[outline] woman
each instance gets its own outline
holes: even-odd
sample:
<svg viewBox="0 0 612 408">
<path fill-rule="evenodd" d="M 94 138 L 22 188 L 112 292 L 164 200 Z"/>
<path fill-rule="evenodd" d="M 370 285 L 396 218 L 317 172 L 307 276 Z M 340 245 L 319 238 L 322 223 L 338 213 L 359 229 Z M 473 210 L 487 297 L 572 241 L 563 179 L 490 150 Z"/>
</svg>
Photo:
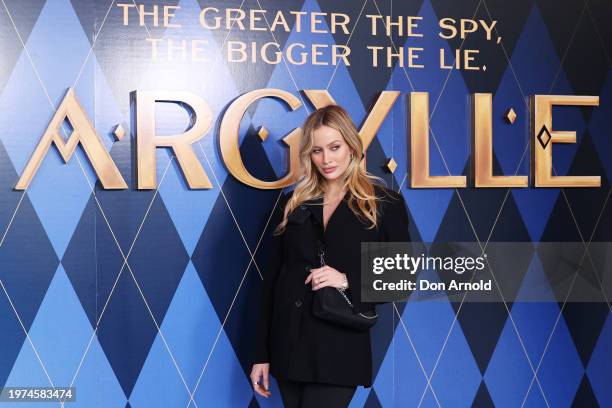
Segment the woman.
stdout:
<svg viewBox="0 0 612 408">
<path fill-rule="evenodd" d="M 345 110 L 337 106 L 328 106 L 312 113 L 304 123 L 300 154 L 303 174 L 294 191 L 282 196 L 270 221 L 276 229 L 264 278 L 251 378 L 255 391 L 265 397 L 269 396 L 269 373 L 277 380 L 285 407 L 347 407 L 358 385 L 370 387 L 372 383 L 372 357 L 369 331 L 356 331 L 316 317 L 311 310 L 314 293 L 324 287 L 342 288 L 353 304 L 355 311 L 364 312 L 374 309 L 375 304 L 360 302 L 360 242 L 388 241 L 409 242 L 407 213 L 402 195 L 377 184 L 381 179 L 366 172 L 359 165 L 363 156 L 363 145 L 355 127 Z M 317 250 L 324 244 L 325 266 L 320 266 Z"/>
</svg>

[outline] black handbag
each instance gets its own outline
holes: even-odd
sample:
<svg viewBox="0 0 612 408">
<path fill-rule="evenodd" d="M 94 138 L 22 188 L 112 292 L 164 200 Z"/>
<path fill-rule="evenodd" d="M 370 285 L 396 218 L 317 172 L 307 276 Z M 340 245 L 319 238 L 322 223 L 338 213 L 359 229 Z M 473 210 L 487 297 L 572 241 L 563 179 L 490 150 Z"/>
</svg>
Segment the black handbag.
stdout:
<svg viewBox="0 0 612 408">
<path fill-rule="evenodd" d="M 317 317 L 337 324 L 345 327 L 357 330 L 366 330 L 372 327 L 376 323 L 378 315 L 375 310 L 359 313 L 355 312 L 354 307 L 344 290 L 333 287 L 324 287 L 315 291 L 313 302 L 313 314 Z M 324 246 L 318 236 L 316 236 L 317 255 L 319 259 L 320 266 L 325 266 L 324 253 Z M 313 224 L 315 236 L 317 232 L 317 225 Z"/>
</svg>

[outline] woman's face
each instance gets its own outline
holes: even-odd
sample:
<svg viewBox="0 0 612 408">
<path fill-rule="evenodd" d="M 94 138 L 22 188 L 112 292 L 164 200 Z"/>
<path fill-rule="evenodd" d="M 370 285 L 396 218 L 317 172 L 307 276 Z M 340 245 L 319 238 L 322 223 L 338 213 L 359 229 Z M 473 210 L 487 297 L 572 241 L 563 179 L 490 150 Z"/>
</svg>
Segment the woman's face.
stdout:
<svg viewBox="0 0 612 408">
<path fill-rule="evenodd" d="M 311 158 L 320 173 L 328 182 L 336 179 L 342 175 L 350 163 L 350 149 L 340 132 L 328 126 L 322 125 L 313 132 L 313 147 L 311 153 Z"/>
</svg>

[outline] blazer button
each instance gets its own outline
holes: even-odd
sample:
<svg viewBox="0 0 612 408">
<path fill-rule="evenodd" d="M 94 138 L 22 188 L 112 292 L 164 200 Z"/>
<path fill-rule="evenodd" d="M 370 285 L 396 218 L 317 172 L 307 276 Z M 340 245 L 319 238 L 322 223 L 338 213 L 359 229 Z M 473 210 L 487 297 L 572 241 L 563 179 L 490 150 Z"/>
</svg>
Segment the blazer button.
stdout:
<svg viewBox="0 0 612 408">
<path fill-rule="evenodd" d="M 302 304 L 302 301 L 298 299 L 298 300 L 295 301 L 295 306 L 298 308 L 300 308 Z"/>
</svg>

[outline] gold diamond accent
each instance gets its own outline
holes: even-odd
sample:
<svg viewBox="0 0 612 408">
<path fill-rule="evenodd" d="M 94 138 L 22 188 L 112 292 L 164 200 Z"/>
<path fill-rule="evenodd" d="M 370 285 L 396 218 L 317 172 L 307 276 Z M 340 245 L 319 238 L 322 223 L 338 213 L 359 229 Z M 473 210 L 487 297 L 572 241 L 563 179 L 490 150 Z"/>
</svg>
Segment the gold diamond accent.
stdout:
<svg viewBox="0 0 612 408">
<path fill-rule="evenodd" d="M 386 164 L 386 168 L 392 173 L 394 173 L 397 167 L 397 164 L 393 158 L 389 158 Z"/>
<path fill-rule="evenodd" d="M 513 108 L 510 108 L 506 113 L 505 117 L 508 122 L 508 123 L 513 124 L 515 123 L 517 116 Z"/>
<path fill-rule="evenodd" d="M 257 133 L 261 140 L 264 141 L 268 138 L 269 134 L 269 131 L 263 126 L 261 126 L 258 130 L 258 132 Z"/>
<path fill-rule="evenodd" d="M 552 138 L 546 126 L 544 124 L 541 130 L 537 136 L 537 138 L 544 149 L 546 149 L 547 146 Z"/>
<path fill-rule="evenodd" d="M 126 132 L 122 124 L 118 124 L 113 132 L 114 135 L 118 141 L 122 139 L 125 135 Z"/>
</svg>

